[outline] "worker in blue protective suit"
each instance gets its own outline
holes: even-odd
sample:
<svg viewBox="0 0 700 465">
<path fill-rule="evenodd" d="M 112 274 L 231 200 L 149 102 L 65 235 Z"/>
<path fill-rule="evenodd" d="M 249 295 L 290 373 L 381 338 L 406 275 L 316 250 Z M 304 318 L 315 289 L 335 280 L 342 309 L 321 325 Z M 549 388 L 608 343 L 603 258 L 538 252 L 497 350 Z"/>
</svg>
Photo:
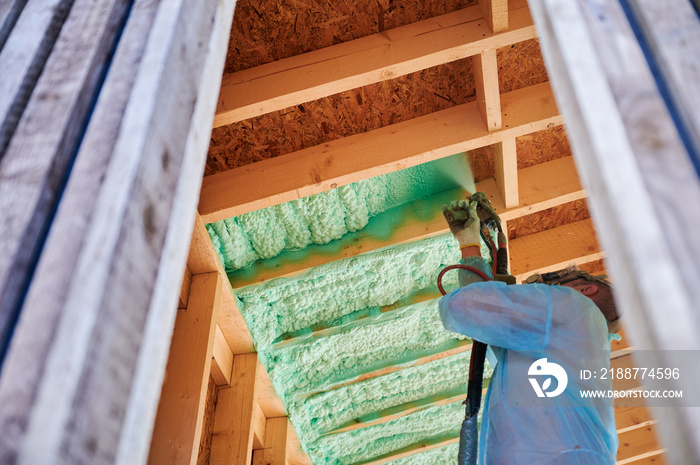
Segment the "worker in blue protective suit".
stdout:
<svg viewBox="0 0 700 465">
<path fill-rule="evenodd" d="M 475 273 L 460 270 L 460 288 L 444 296 L 439 303 L 441 320 L 447 330 L 463 334 L 489 345 L 495 353 L 497 361 L 486 395 L 479 440 L 478 463 L 484 465 L 591 465 L 614 464 L 618 445 L 612 398 L 594 399 L 582 397 L 581 390 L 612 390 L 611 380 L 580 376 L 583 370 L 599 374 L 610 365 L 610 334 L 619 331 L 619 321 L 609 285 L 605 279 L 571 268 L 560 272 L 538 275 L 528 280 L 531 284 L 509 286 L 502 282 L 481 280 Z M 453 215 L 446 215 L 450 227 L 462 250 L 462 263 L 476 268 L 491 276 L 491 271 L 480 253 L 480 229 L 475 202 L 459 201 L 452 204 L 451 210 L 468 210 L 468 220 L 455 220 Z"/>
</svg>

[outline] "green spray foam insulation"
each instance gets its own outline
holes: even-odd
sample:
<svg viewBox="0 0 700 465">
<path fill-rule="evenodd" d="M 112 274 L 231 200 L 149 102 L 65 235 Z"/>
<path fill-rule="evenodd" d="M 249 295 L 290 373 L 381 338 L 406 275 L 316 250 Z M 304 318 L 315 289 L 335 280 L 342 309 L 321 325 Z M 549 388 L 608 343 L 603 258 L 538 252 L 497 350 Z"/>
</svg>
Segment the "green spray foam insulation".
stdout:
<svg viewBox="0 0 700 465">
<path fill-rule="evenodd" d="M 469 350 L 413 367 L 414 360 L 469 344 L 469 338 L 443 330 L 436 299 L 416 303 L 416 294 L 436 292 L 436 276 L 442 268 L 460 260 L 458 245 L 449 233 L 372 252 L 318 266 L 292 277 L 275 279 L 235 290 L 239 307 L 250 330 L 258 354 L 284 404 L 302 444 L 314 464 L 349 464 L 386 456 L 423 444 L 438 444 L 457 435 L 465 409 L 459 401 L 437 406 L 435 402 L 465 394 Z M 459 155 L 338 188 L 331 191 L 207 225 L 218 255 L 228 272 L 241 273 L 266 263 L 303 259 L 310 253 L 336 254 L 345 243 L 369 236 L 388 238 L 395 227 L 409 221 L 429 221 L 440 214 L 440 205 L 454 199 L 456 187 L 475 190 L 465 155 Z M 408 414 L 373 426 L 372 421 L 402 412 L 407 408 L 415 409 Z M 358 422 L 371 422 L 369 426 L 341 433 L 333 431 Z M 360 375 L 392 367 L 389 373 L 355 382 Z M 457 273 L 449 273 L 444 280 L 446 287 L 456 287 Z M 439 452 L 430 451 L 430 456 L 440 457 Z"/>
<path fill-rule="evenodd" d="M 453 443 L 446 446 L 436 448 L 428 451 L 413 455 L 389 462 L 390 465 L 443 465 L 451 463 L 454 463 L 458 453 L 459 445 L 458 443 Z"/>
<path fill-rule="evenodd" d="M 318 194 L 248 213 L 207 225 L 207 229 L 226 271 L 231 272 L 245 268 L 260 260 L 266 260 L 277 256 L 284 251 L 295 251 L 302 250 L 313 244 L 326 244 L 349 233 L 361 230 L 368 225 L 370 219 L 394 207 L 460 187 L 474 193 L 474 183 L 465 153 L 455 155 L 361 181 Z"/>
</svg>

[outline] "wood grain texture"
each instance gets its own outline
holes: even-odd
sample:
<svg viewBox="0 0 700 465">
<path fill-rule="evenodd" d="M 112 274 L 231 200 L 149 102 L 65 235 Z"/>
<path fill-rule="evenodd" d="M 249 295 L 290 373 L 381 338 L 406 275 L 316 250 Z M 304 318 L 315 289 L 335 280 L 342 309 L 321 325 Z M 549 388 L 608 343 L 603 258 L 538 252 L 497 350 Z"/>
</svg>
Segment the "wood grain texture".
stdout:
<svg viewBox="0 0 700 465">
<path fill-rule="evenodd" d="M 697 281 L 700 274 L 695 258 L 700 252 L 698 234 L 690 233 L 700 221 L 700 207 L 695 203 L 679 209 L 679 199 L 700 198 L 700 185 L 662 100 L 639 45 L 619 4 L 614 2 L 573 2 L 554 0 L 531 1 L 531 7 L 555 92 L 568 125 L 567 132 L 578 159 L 581 178 L 590 195 L 591 213 L 599 228 L 601 242 L 608 254 L 606 264 L 615 283 L 622 313 L 627 315 L 626 331 L 632 339 L 640 343 L 640 349 L 699 349 L 696 304 L 700 297 Z M 700 417 L 693 409 L 684 409 L 679 406 L 659 409 L 659 430 L 671 463 L 694 463 L 700 459 L 699 433 Z M 700 379 L 694 374 L 684 379 L 668 381 L 667 389 L 695 389 Z M 674 360 L 665 360 L 662 350 L 639 352 L 650 358 L 642 362 L 661 366 L 672 365 Z M 674 308 L 674 318 L 670 322 L 664 308 Z"/>
<path fill-rule="evenodd" d="M 194 8 L 187 2 L 140 2 L 135 3 L 88 127 L 28 295 L 0 383 L 0 397 L 17 408 L 2 412 L 2 457 L 14 457 L 17 463 L 40 463 L 57 460 L 72 463 L 96 463 L 98 457 L 111 463 L 143 463 L 146 458 L 177 302 L 177 288 L 172 286 L 185 272 L 187 226 L 194 218 L 196 194 L 203 170 L 207 139 L 216 101 L 200 91 L 204 81 L 222 73 L 224 50 L 219 44 L 231 21 L 232 3 L 214 3 Z M 86 33 L 78 27 L 70 29 L 72 34 Z M 20 421 L 24 428 L 11 427 Z M 156 110 L 165 112 L 155 119 Z"/>
<path fill-rule="evenodd" d="M 3 120 L 0 132 L 0 245 L 5 252 L 0 257 L 0 340 L 4 344 L 19 310 L 19 306 L 48 229 L 89 114 L 91 101 L 99 89 L 100 78 L 110 57 L 108 53 L 117 38 L 117 30 L 126 10 L 126 0 L 112 0 L 96 5 L 89 1 L 68 2 L 33 2 L 24 10 L 0 55 L 0 69 L 18 71 L 4 74 L 0 84 L 0 116 Z"/>
<path fill-rule="evenodd" d="M 502 125 L 502 119 L 500 99 L 500 95 L 498 87 L 498 70 L 495 49 L 490 49 L 473 56 L 476 89 L 477 105 L 485 124 L 489 131 L 501 129 Z"/>
<path fill-rule="evenodd" d="M 493 35 L 484 22 L 477 6 L 465 9 L 370 36 L 242 71 L 224 77 L 214 126 L 221 126 L 351 89 L 481 53 L 534 37 L 534 32 L 527 8 L 513 11 L 513 28 L 505 33 Z"/>
<path fill-rule="evenodd" d="M 204 222 L 211 222 L 320 192 L 374 176 L 497 142 L 504 139 L 537 131 L 562 122 L 547 83 L 502 95 L 504 128 L 490 133 L 481 122 L 481 117 L 475 103 L 459 106 L 426 116 L 346 138 L 228 171 L 205 177 L 200 198 L 199 211 Z"/>
<path fill-rule="evenodd" d="M 250 465 L 252 460 L 253 440 L 253 423 L 258 364 L 257 355 L 253 353 L 235 356 L 234 361 L 231 387 L 219 389 L 212 445 L 210 465 L 227 465 L 231 464 Z"/>
<path fill-rule="evenodd" d="M 479 6 L 483 17 L 485 18 L 488 25 L 492 32 L 497 33 L 508 30 L 509 26 L 508 0 L 479 0 Z"/>
<path fill-rule="evenodd" d="M 515 138 L 505 139 L 499 143 L 495 144 L 495 154 L 494 158 L 495 164 L 495 179 L 503 202 L 506 209 L 517 207 L 519 204 L 518 172 L 516 150 L 516 142 Z"/>
<path fill-rule="evenodd" d="M 186 309 L 179 310 L 176 318 L 165 377 L 153 431 L 148 462 L 155 465 L 163 463 L 189 465 L 195 463 L 198 457 L 216 327 L 216 318 L 218 314 L 221 294 L 221 278 L 218 273 L 194 275 L 192 282 L 191 302 Z"/>
</svg>

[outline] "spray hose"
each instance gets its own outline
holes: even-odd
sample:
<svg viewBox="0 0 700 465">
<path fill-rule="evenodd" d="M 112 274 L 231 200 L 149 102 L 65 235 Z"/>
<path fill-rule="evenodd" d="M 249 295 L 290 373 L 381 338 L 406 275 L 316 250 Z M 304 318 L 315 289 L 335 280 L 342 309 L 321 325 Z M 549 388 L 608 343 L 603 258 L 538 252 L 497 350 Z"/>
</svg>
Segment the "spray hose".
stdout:
<svg viewBox="0 0 700 465">
<path fill-rule="evenodd" d="M 470 357 L 470 365 L 467 392 L 465 417 L 460 430 L 460 437 L 458 457 L 458 465 L 476 465 L 478 449 L 478 414 L 480 409 L 483 386 L 483 375 L 487 348 L 487 344 L 474 340 Z M 480 209 L 485 214 L 481 221 L 481 235 L 490 248 L 492 263 L 492 273 L 495 279 L 513 283 L 514 279 L 504 279 L 505 275 L 508 275 L 508 259 L 506 241 L 506 237 L 502 230 L 500 219 L 484 193 L 480 192 L 470 196 L 469 200 L 476 200 Z M 454 269 L 463 269 L 474 273 L 485 281 L 491 280 L 487 275 L 477 268 L 460 264 L 446 266 L 439 274 L 437 278 L 437 285 L 442 295 L 447 295 L 441 282 L 445 273 Z M 490 222 L 498 232 L 497 238 L 499 245 L 497 249 L 488 226 Z"/>
</svg>

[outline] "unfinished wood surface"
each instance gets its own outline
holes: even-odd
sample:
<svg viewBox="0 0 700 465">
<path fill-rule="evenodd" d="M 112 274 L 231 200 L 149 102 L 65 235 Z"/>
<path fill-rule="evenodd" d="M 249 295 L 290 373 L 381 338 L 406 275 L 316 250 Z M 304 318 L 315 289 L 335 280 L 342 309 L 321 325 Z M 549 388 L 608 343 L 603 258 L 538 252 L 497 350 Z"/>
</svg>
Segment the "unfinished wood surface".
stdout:
<svg viewBox="0 0 700 465">
<path fill-rule="evenodd" d="M 254 451 L 253 456 L 253 465 L 287 465 L 288 461 L 287 449 L 289 441 L 289 431 L 291 428 L 287 417 L 277 417 L 275 418 L 268 418 L 266 423 L 265 440 L 263 448 Z"/>
<path fill-rule="evenodd" d="M 194 216 L 196 196 L 205 159 L 207 137 L 215 105 L 199 87 L 213 74 L 221 74 L 224 52 L 218 45 L 230 24 L 233 6 L 229 3 L 196 4 L 186 0 L 164 4 L 138 3 L 132 7 L 106 77 L 85 132 L 30 287 L 0 381 L 0 396 L 3 406 L 14 406 L 0 412 L 2 428 L 2 456 L 16 456 L 18 465 L 51 462 L 94 463 L 108 456 L 111 464 L 145 463 L 178 301 L 177 286 L 173 286 L 183 275 L 188 244 L 185 238 Z M 32 97 L 59 95 L 76 84 L 61 73 L 49 73 L 48 63 Z M 94 50 L 106 37 L 78 21 L 61 31 L 79 36 Z M 84 4 L 80 10 L 74 2 L 68 21 L 84 9 L 91 18 L 109 5 Z M 79 63 L 75 48 L 68 43 L 60 67 L 71 67 Z M 39 92 L 44 75 L 59 81 L 44 93 Z M 91 100 L 90 84 L 76 90 L 82 99 Z M 60 36 L 48 61 L 59 56 Z M 80 125 L 86 121 L 75 114 L 71 124 Z M 38 128 L 36 134 L 43 134 L 54 122 Z M 90 60 L 105 60 L 94 52 Z M 47 104 L 63 105 L 52 97 Z M 10 427 L 20 421 L 25 429 Z M 12 143 L 23 125 L 21 121 Z"/>
<path fill-rule="evenodd" d="M 509 245 L 511 253 L 511 270 L 519 283 L 537 270 L 538 273 L 562 269 L 573 263 L 584 263 L 602 258 L 591 219 L 562 226 L 546 231 L 511 240 Z"/>
<path fill-rule="evenodd" d="M 500 95 L 498 85 L 498 68 L 495 49 L 490 49 L 473 56 L 473 66 L 475 78 L 477 105 L 486 126 L 489 131 L 494 131 L 502 128 L 502 121 Z"/>
<path fill-rule="evenodd" d="M 658 449 L 652 451 L 640 454 L 636 456 L 625 459 L 619 460 L 616 463 L 616 465 L 665 465 L 667 462 L 665 458 L 666 449 Z"/>
<path fill-rule="evenodd" d="M 181 286 L 178 305 L 178 309 L 183 309 L 187 307 L 189 296 L 190 288 L 192 280 L 192 274 L 186 266 L 182 281 Z"/>
<path fill-rule="evenodd" d="M 504 129 L 488 132 L 483 124 L 476 103 L 466 104 L 426 116 L 273 158 L 239 168 L 205 177 L 200 198 L 199 211 L 204 222 L 213 222 L 251 211 L 324 191 L 363 179 L 498 142 L 502 140 L 537 131 L 552 125 L 562 124 L 548 84 L 541 84 L 502 95 Z"/>
<path fill-rule="evenodd" d="M 96 5 L 90 1 L 38 1 L 29 2 L 0 52 L 0 69 L 4 70 L 0 85 L 0 223 L 2 227 L 0 246 L 4 252 L 0 257 L 0 343 L 4 347 L 17 318 L 22 299 L 58 201 L 90 111 L 90 104 L 98 89 L 99 78 L 109 60 L 109 52 L 117 38 L 118 28 L 126 9 L 125 0 L 110 0 Z"/>
<path fill-rule="evenodd" d="M 636 428 L 630 429 L 618 435 L 619 444 L 618 446 L 617 461 L 628 459 L 646 453 L 659 450 L 659 446 L 655 431 L 654 425 L 646 423 L 641 426 Z"/>
<path fill-rule="evenodd" d="M 212 356 L 212 365 L 211 374 L 218 386 L 230 385 L 234 355 L 220 327 L 217 324 L 216 328 L 214 344 Z"/>
<path fill-rule="evenodd" d="M 231 387 L 219 389 L 210 461 L 211 465 L 251 465 L 253 441 L 253 419 L 254 415 L 258 365 L 257 354 L 235 355 L 234 361 Z"/>
<path fill-rule="evenodd" d="M 64 0 L 40 0 L 28 1 L 5 1 L 0 4 L 0 69 L 13 71 L 3 73 L 3 77 L 0 81 L 0 154 L 4 153 L 30 98 L 69 11 L 72 2 Z"/>
<path fill-rule="evenodd" d="M 233 354 L 241 354 L 254 352 L 254 347 L 252 339 L 242 315 L 239 310 L 226 274 L 216 252 L 200 215 L 197 212 L 188 257 L 187 266 L 193 274 L 204 273 L 216 271 L 222 276 L 222 303 L 218 320 L 218 324 L 229 347 Z"/>
<path fill-rule="evenodd" d="M 536 37 L 527 8 L 520 8 L 512 13 L 512 26 L 510 31 L 494 35 L 483 22 L 478 6 L 465 9 L 370 36 L 242 71 L 224 77 L 214 127 L 221 126 L 351 89 L 481 53 L 485 49 L 493 49 Z"/>
<path fill-rule="evenodd" d="M 276 392 L 274 388 L 267 372 L 264 367 L 260 363 L 258 373 L 258 381 L 256 393 L 256 399 L 266 417 L 279 417 L 286 416 L 287 414 L 283 404 Z"/>
<path fill-rule="evenodd" d="M 516 208 L 519 204 L 518 171 L 517 165 L 516 146 L 515 138 L 508 138 L 499 143 L 495 144 L 495 152 L 494 156 L 495 168 L 495 179 L 503 202 L 506 209 Z"/>
<path fill-rule="evenodd" d="M 265 440 L 266 422 L 266 417 L 256 400 L 253 404 L 252 424 L 253 438 L 253 442 L 252 449 L 262 449 L 264 445 Z"/>
<path fill-rule="evenodd" d="M 448 229 L 440 210 L 440 205 L 451 200 L 464 198 L 467 192 L 459 188 L 451 192 L 435 196 L 435 201 L 428 199 L 427 203 L 434 204 L 434 216 L 424 221 L 412 220 L 400 225 L 388 239 L 374 237 L 358 232 L 354 240 L 335 255 L 321 254 L 312 254 L 305 260 L 280 263 L 271 268 L 264 263 L 252 265 L 255 271 L 250 279 L 234 275 L 230 277 L 231 285 L 236 288 L 259 283 L 273 278 L 292 276 L 312 267 L 365 253 L 385 247 L 427 238 L 435 235 L 447 233 Z M 567 157 L 557 160 L 519 170 L 521 199 L 520 206 L 506 210 L 494 179 L 490 179 L 476 183 L 476 190 L 485 192 L 503 221 L 512 219 L 584 198 L 585 194 L 578 181 L 572 157 Z"/>
<path fill-rule="evenodd" d="M 700 169 L 700 162 L 697 158 L 700 154 L 700 57 L 697 52 L 697 46 L 700 42 L 700 19 L 698 15 L 699 6 L 697 0 L 682 0 L 672 3 L 672 7 L 664 2 L 642 0 L 628 3 L 641 28 L 665 85 L 685 127 L 684 133 L 689 137 L 696 159 L 696 170 Z M 695 1 L 695 6 L 690 2 Z"/>
<path fill-rule="evenodd" d="M 191 302 L 186 309 L 178 310 L 166 370 L 166 374 L 153 431 L 148 463 L 153 464 L 195 464 L 199 450 L 207 388 L 209 378 L 221 289 L 221 278 L 218 273 L 194 275 L 192 282 Z"/>
<path fill-rule="evenodd" d="M 567 123 L 567 132 L 578 159 L 583 184 L 589 186 L 591 211 L 598 227 L 599 237 L 608 255 L 606 264 L 615 283 L 621 312 L 627 315 L 626 332 L 645 349 L 699 349 L 696 303 L 700 298 L 698 262 L 693 257 L 700 255 L 700 236 L 690 233 L 700 222 L 700 206 L 695 203 L 679 208 L 678 199 L 700 198 L 700 187 L 697 176 L 661 97 L 644 55 L 620 5 L 615 2 L 573 2 L 557 0 L 539 0 L 530 3 L 549 73 Z M 694 463 L 700 460 L 700 415 L 693 409 L 684 409 L 680 400 L 674 406 L 658 410 L 659 430 L 671 463 Z M 664 350 L 639 351 L 645 365 L 672 366 L 674 362 Z M 700 383 L 699 374 L 695 373 L 682 379 L 668 380 L 665 389 L 693 389 Z M 669 320 L 664 308 L 674 308 L 674 318 Z"/>
<path fill-rule="evenodd" d="M 502 32 L 508 29 L 509 25 L 508 0 L 479 0 L 479 6 L 482 14 L 491 30 L 495 33 Z"/>
</svg>

